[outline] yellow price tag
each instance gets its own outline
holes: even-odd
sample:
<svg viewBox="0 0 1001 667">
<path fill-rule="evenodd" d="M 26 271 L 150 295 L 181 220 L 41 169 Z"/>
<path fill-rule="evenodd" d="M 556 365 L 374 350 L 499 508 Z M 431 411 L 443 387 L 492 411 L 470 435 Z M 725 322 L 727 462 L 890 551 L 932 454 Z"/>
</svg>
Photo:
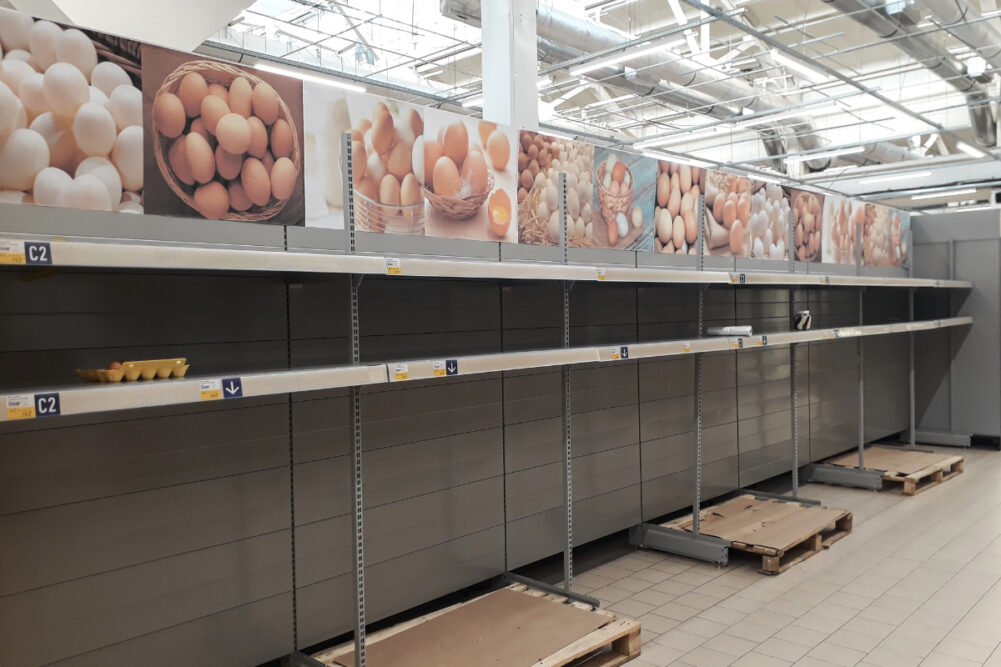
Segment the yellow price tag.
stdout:
<svg viewBox="0 0 1001 667">
<path fill-rule="evenodd" d="M 408 364 L 394 364 L 394 377 L 395 381 L 404 381 L 409 380 L 409 371 Z"/>
<path fill-rule="evenodd" d="M 0 240 L 0 264 L 5 265 L 26 265 L 24 241 L 5 240 Z"/>
<path fill-rule="evenodd" d="M 222 384 L 220 379 L 216 379 L 212 380 L 204 380 L 199 382 L 200 400 L 205 401 L 222 399 Z"/>
<path fill-rule="evenodd" d="M 606 280 L 606 270 L 603 268 L 598 268 L 597 271 L 597 279 L 598 281 L 602 281 Z"/>
<path fill-rule="evenodd" d="M 6 414 L 8 420 L 31 419 L 36 417 L 34 401 L 33 395 L 11 395 L 6 397 Z"/>
<path fill-rule="evenodd" d="M 690 340 L 682 343 L 682 351 L 685 353 L 691 353 L 692 349 Z"/>
<path fill-rule="evenodd" d="M 446 362 L 443 360 L 437 360 L 433 362 L 433 377 L 445 377 L 447 373 L 446 372 Z"/>
<path fill-rule="evenodd" d="M 620 360 L 621 356 L 620 347 L 610 347 L 611 356 L 611 360 Z"/>
<path fill-rule="evenodd" d="M 388 275 L 401 275 L 402 273 L 401 261 L 396 258 L 386 258 L 386 271 Z"/>
</svg>

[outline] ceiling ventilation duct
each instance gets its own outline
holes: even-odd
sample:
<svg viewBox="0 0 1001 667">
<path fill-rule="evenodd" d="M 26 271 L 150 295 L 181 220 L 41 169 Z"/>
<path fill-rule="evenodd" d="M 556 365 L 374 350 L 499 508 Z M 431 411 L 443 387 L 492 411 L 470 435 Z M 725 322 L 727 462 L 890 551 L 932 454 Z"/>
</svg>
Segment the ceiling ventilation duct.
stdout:
<svg viewBox="0 0 1001 667">
<path fill-rule="evenodd" d="M 785 97 L 756 88 L 740 79 L 734 78 L 686 57 L 677 57 L 666 60 L 661 56 L 651 54 L 630 60 L 630 66 L 641 73 L 643 80 L 658 82 L 653 94 L 680 92 L 687 96 L 697 89 L 699 96 L 747 108 L 756 113 L 785 110 L 793 103 Z M 618 31 L 571 15 L 539 2 L 537 6 L 537 32 L 542 53 L 558 53 L 554 45 L 579 53 L 590 53 L 613 49 L 629 40 Z M 794 134 L 801 149 L 805 151 L 819 151 L 824 148 L 811 121 L 805 116 L 783 120 Z M 478 0 L 441 0 L 440 8 L 444 16 L 479 26 L 480 9 Z M 919 155 L 893 145 L 881 142 L 874 145 L 869 158 L 875 160 L 880 158 L 917 159 Z M 757 128 L 769 155 L 779 155 L 787 152 L 777 136 L 777 128 Z M 805 162 L 811 170 L 823 170 L 833 163 L 829 157 Z M 671 83 L 675 88 L 663 88 L 661 80 Z"/>
<path fill-rule="evenodd" d="M 978 141 L 981 145 L 992 146 L 996 144 L 996 123 L 990 102 L 990 95 L 976 80 L 967 75 L 963 65 L 926 36 L 918 34 L 912 18 L 906 13 L 888 14 L 887 6 L 878 0 L 821 0 L 865 26 L 884 39 L 893 38 L 893 44 L 926 67 L 965 95 L 972 124 Z M 995 36 L 993 42 L 981 42 L 990 44 L 995 48 L 1000 48 Z M 941 4 L 953 4 L 953 0 Z"/>
<path fill-rule="evenodd" d="M 1001 70 L 1001 33 L 989 22 L 983 19 L 979 11 L 969 1 L 953 0 L 917 0 L 918 4 L 931 12 L 933 20 L 943 27 L 955 37 L 972 48 L 988 63 L 995 69 Z"/>
</svg>

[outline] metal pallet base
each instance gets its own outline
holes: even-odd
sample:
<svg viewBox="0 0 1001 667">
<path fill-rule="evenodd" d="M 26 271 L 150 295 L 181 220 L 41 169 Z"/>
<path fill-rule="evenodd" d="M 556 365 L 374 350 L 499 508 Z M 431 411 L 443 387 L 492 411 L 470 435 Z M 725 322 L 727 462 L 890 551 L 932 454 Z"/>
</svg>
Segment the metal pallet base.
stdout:
<svg viewBox="0 0 1001 667">
<path fill-rule="evenodd" d="M 506 572 L 499 577 L 505 586 L 515 583 L 520 584 L 555 595 L 561 596 L 592 606 L 596 608 L 600 608 L 600 600 L 584 594 L 566 590 L 561 587 L 548 584 L 526 577 L 512 573 Z"/>
<path fill-rule="evenodd" d="M 915 441 L 928 445 L 935 445 L 968 448 L 972 446 L 972 434 L 956 433 L 937 431 L 926 431 L 918 430 L 916 433 Z M 901 435 L 901 442 L 910 442 L 909 433 L 903 432 Z"/>
<path fill-rule="evenodd" d="M 817 506 L 821 505 L 821 501 L 814 499 L 799 497 L 795 497 L 788 494 L 781 494 L 771 493 L 748 489 L 738 489 L 734 495 L 751 495 L 757 498 L 775 500 L 786 502 L 797 502 L 806 505 Z"/>
<path fill-rule="evenodd" d="M 698 535 L 677 529 L 649 523 L 643 523 L 631 528 L 629 532 L 629 542 L 634 546 L 653 549 L 722 565 L 728 562 L 729 541 L 706 535 Z"/>
<path fill-rule="evenodd" d="M 852 468 L 823 464 L 813 464 L 809 470 L 809 479 L 814 482 L 874 490 L 881 490 L 883 486 L 883 471 L 861 468 Z"/>
</svg>

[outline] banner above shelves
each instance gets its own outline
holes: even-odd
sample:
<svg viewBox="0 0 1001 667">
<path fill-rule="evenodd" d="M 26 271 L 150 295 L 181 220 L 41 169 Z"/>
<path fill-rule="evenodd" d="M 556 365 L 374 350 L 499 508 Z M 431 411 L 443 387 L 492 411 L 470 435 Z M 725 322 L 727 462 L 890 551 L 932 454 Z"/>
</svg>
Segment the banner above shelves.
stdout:
<svg viewBox="0 0 1001 667">
<path fill-rule="evenodd" d="M 356 229 L 364 232 L 533 245 L 559 245 L 560 235 L 558 176 L 566 174 L 569 246 L 694 256 L 700 232 L 705 255 L 781 262 L 798 261 L 900 268 L 909 258 L 910 220 L 905 212 L 613 149 L 500 125 L 471 117 L 332 86 L 222 61 L 38 20 L 31 23 L 26 44 L 4 44 L 0 80 L 0 198 L 1 202 L 343 230 L 345 198 L 341 135 L 350 132 Z"/>
</svg>

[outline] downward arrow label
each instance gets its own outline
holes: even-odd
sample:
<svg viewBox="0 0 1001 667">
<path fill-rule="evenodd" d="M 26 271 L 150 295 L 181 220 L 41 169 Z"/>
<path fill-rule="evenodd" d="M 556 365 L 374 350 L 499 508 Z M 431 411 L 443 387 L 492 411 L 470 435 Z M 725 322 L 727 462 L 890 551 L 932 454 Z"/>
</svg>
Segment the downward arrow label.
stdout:
<svg viewBox="0 0 1001 667">
<path fill-rule="evenodd" d="M 242 397 L 242 380 L 238 377 L 234 377 L 232 378 L 223 378 L 222 383 L 225 399 Z"/>
</svg>

